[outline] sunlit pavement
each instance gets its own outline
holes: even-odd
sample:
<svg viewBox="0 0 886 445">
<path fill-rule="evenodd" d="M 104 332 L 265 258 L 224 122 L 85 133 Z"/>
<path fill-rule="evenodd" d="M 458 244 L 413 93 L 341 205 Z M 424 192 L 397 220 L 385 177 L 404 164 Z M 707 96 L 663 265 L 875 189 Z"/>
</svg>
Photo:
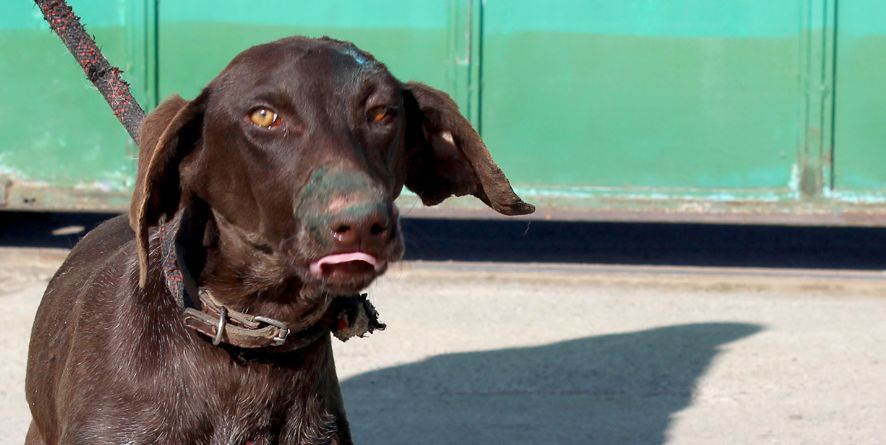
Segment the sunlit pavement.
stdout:
<svg viewBox="0 0 886 445">
<path fill-rule="evenodd" d="M 839 444 L 886 444 L 886 276 L 881 272 L 512 264 L 508 263 L 411 262 L 396 266 L 368 291 L 388 329 L 365 338 L 336 344 L 336 360 L 352 427 L 358 443 L 369 444 Z M 0 252 L 0 354 L 0 423 L 2 444 L 21 444 L 30 418 L 23 396 L 24 367 L 31 322 L 45 284 L 65 254 L 65 250 L 3 247 Z"/>
</svg>

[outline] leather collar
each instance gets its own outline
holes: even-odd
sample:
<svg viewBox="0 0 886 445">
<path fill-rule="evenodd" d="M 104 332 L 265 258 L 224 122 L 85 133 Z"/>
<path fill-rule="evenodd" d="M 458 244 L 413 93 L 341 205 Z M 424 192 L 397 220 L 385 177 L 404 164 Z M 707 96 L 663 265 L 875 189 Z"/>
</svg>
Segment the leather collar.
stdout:
<svg viewBox="0 0 886 445">
<path fill-rule="evenodd" d="M 193 211 L 190 207 L 182 210 L 171 222 L 161 221 L 158 231 L 164 279 L 167 287 L 182 310 L 182 320 L 185 326 L 211 339 L 214 346 L 224 344 L 247 349 L 264 349 L 277 352 L 291 351 L 306 347 L 330 332 L 342 341 L 386 328 L 378 319 L 378 313 L 365 294 L 335 297 L 321 320 L 312 327 L 293 333 L 284 322 L 268 317 L 244 313 L 228 308 L 217 301 L 208 289 L 199 287 L 189 270 L 185 246 L 194 239 L 187 239 L 194 233 L 203 233 L 205 222 L 195 215 L 203 212 Z"/>
</svg>

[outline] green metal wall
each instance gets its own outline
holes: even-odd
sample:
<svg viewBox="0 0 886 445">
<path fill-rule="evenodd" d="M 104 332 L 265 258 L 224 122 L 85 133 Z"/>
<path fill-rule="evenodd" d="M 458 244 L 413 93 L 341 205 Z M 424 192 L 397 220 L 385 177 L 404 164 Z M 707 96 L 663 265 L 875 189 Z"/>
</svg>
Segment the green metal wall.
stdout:
<svg viewBox="0 0 886 445">
<path fill-rule="evenodd" d="M 836 80 L 835 85 L 836 104 L 835 115 L 834 190 L 838 198 L 863 200 L 871 198 L 871 193 L 880 197 L 886 186 L 886 83 L 883 76 L 886 71 L 886 2 L 878 0 L 841 1 L 837 22 Z"/>
<path fill-rule="evenodd" d="M 0 2 L 0 154 L 0 208 L 69 208 L 81 205 L 92 207 L 118 207 L 125 203 L 125 193 L 132 185 L 134 146 L 101 97 L 93 88 L 67 50 L 49 29 L 33 2 L 15 0 Z M 91 32 L 100 43 L 107 57 L 126 71 L 126 78 L 135 85 L 137 98 L 144 101 L 144 71 L 143 37 L 133 18 L 138 15 L 133 2 L 119 0 L 96 2 L 72 2 L 82 12 Z"/>
<path fill-rule="evenodd" d="M 552 183 L 567 188 L 597 187 L 720 190 L 758 190 L 763 195 L 787 191 L 805 125 L 802 102 L 800 42 L 804 35 L 800 2 L 761 0 L 710 1 L 574 0 L 527 1 L 487 0 L 484 28 L 483 91 L 482 126 L 491 146 L 521 147 L 542 156 L 526 157 L 522 150 L 506 151 L 503 158 L 523 180 L 541 186 Z"/>
<path fill-rule="evenodd" d="M 261 3 L 227 0 L 160 1 L 156 0 L 69 0 L 112 61 L 122 66 L 139 99 L 150 107 L 173 92 L 192 97 L 238 52 L 254 44 L 293 34 L 326 35 L 351 41 L 377 55 L 401 80 L 418 79 L 449 92 L 479 129 L 496 157 L 521 193 L 542 206 L 541 216 L 577 218 L 747 221 L 836 224 L 884 224 L 886 212 L 886 84 L 878 78 L 886 58 L 886 5 L 878 0 L 545 0 L 326 0 L 267 0 Z M 134 147 L 29 0 L 11 0 L 0 4 L 0 91 L 5 99 L 0 105 L 0 204 L 8 208 L 122 208 L 132 183 Z M 458 199 L 447 211 L 457 213 L 472 202 Z"/>
</svg>

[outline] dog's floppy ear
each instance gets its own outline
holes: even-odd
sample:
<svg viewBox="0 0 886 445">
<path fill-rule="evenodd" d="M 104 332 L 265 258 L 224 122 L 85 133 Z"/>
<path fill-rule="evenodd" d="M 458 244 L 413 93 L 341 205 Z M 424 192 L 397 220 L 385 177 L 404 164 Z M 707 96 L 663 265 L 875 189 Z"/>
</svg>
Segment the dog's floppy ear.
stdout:
<svg viewBox="0 0 886 445">
<path fill-rule="evenodd" d="M 408 169 L 405 185 L 419 196 L 425 205 L 436 205 L 450 196 L 474 195 L 499 213 L 507 215 L 521 215 L 531 213 L 535 210 L 534 206 L 525 202 L 515 194 L 508 180 L 492 158 L 481 138 L 468 121 L 458 110 L 457 104 L 445 93 L 422 84 L 411 82 L 404 85 L 404 104 L 406 109 L 408 148 Z"/>
<path fill-rule="evenodd" d="M 140 149 L 138 163 L 138 174 L 130 206 L 129 221 L 135 235 L 139 261 L 139 286 L 144 287 L 147 275 L 148 265 L 149 228 L 158 224 L 161 216 L 173 216 L 178 209 L 181 199 L 180 179 L 178 166 L 182 159 L 192 150 L 200 135 L 205 99 L 204 94 L 192 101 L 188 101 L 176 95 L 167 99 L 145 118 L 140 128 Z"/>
</svg>

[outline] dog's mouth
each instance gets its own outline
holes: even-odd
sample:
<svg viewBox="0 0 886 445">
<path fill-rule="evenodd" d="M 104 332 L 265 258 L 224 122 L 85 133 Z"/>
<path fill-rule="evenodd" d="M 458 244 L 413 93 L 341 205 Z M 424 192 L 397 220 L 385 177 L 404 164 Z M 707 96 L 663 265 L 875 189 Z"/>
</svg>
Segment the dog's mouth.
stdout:
<svg viewBox="0 0 886 445">
<path fill-rule="evenodd" d="M 354 252 L 340 253 L 327 255 L 311 262 L 309 266 L 310 275 L 323 283 L 324 287 L 331 291 L 341 293 L 351 293 L 359 291 L 369 285 L 373 279 L 381 273 L 387 265 L 387 261 L 369 253 L 358 251 Z"/>
</svg>

